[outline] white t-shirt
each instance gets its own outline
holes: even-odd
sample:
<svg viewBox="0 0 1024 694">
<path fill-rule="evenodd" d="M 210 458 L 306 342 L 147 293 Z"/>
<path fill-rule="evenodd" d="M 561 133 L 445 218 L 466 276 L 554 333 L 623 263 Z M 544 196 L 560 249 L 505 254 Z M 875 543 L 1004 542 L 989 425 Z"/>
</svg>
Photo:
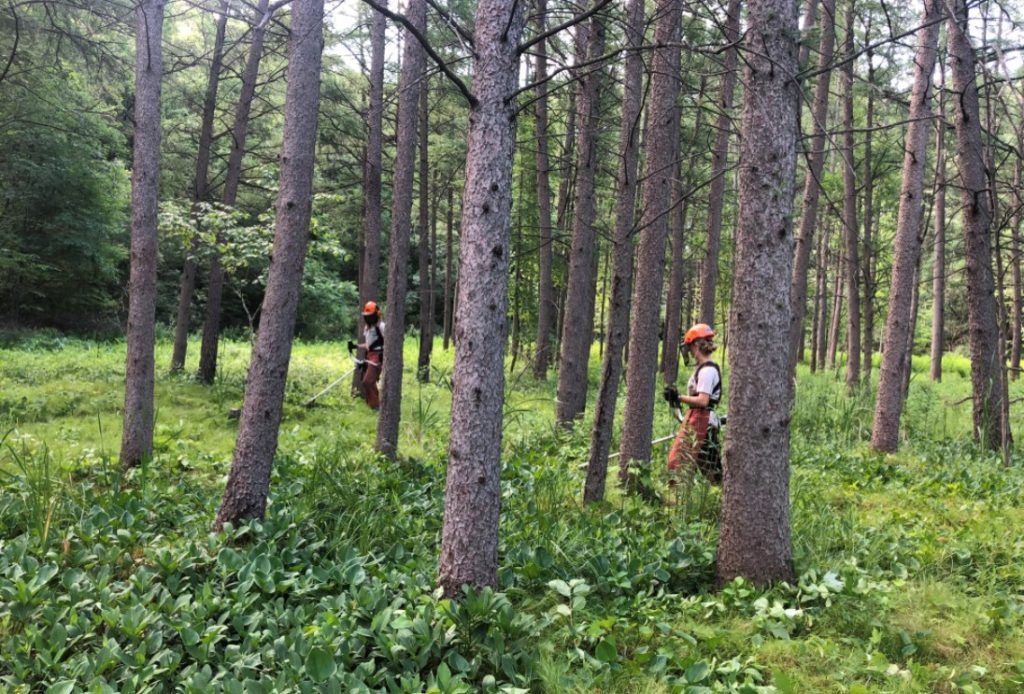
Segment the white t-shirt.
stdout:
<svg viewBox="0 0 1024 694">
<path fill-rule="evenodd" d="M 371 326 L 367 326 L 364 333 L 365 341 L 369 351 L 382 351 L 382 344 L 383 328 L 383 323 L 379 323 L 379 329 L 377 325 Z"/>
<path fill-rule="evenodd" d="M 687 384 L 687 393 L 691 396 L 695 396 L 702 393 L 708 395 L 710 399 L 720 388 L 720 380 L 718 369 L 710 365 L 698 369 L 691 376 Z M 712 410 L 710 421 L 711 426 L 718 426 L 718 415 Z"/>
</svg>

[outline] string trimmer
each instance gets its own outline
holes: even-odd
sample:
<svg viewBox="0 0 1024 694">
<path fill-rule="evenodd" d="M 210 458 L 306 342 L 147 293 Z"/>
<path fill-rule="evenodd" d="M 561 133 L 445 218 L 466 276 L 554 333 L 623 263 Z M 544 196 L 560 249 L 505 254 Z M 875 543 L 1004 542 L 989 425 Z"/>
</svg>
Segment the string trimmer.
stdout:
<svg viewBox="0 0 1024 694">
<path fill-rule="evenodd" d="M 353 359 L 354 363 L 354 367 L 332 382 L 304 403 L 305 407 L 310 408 L 314 405 L 317 400 L 337 386 L 353 374 L 356 370 L 364 367 L 367 361 L 354 356 L 353 351 L 356 345 L 352 341 L 348 341 L 348 350 Z"/>
<path fill-rule="evenodd" d="M 318 399 L 333 389 L 353 374 L 355 370 L 361 366 L 363 360 L 356 360 L 356 365 L 344 374 L 329 384 L 319 392 L 306 401 L 303 405 L 307 408 L 311 408 Z"/>
</svg>

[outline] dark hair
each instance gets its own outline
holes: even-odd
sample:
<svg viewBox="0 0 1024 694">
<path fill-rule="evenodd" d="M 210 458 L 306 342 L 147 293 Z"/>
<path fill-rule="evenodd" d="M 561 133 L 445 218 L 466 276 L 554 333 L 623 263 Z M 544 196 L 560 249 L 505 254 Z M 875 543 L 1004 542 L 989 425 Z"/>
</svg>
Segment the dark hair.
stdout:
<svg viewBox="0 0 1024 694">
<path fill-rule="evenodd" d="M 379 318 L 379 314 L 374 313 L 372 314 L 364 315 L 364 319 L 368 325 L 376 325 Z"/>
<path fill-rule="evenodd" d="M 717 348 L 711 338 L 698 338 L 694 343 L 699 351 L 706 356 L 710 356 Z"/>
</svg>

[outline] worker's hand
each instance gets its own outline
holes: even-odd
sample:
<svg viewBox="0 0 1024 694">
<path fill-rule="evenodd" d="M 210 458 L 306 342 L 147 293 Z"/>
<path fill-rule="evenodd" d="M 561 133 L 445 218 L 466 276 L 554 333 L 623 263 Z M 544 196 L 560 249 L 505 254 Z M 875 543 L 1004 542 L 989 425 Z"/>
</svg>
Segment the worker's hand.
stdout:
<svg viewBox="0 0 1024 694">
<path fill-rule="evenodd" d="M 356 349 L 356 345 L 352 340 L 348 340 L 347 344 L 347 348 L 350 353 L 352 352 Z"/>
<path fill-rule="evenodd" d="M 664 399 L 673 407 L 678 407 L 681 405 L 679 393 L 677 387 L 674 385 L 669 385 L 664 388 L 663 395 Z"/>
</svg>

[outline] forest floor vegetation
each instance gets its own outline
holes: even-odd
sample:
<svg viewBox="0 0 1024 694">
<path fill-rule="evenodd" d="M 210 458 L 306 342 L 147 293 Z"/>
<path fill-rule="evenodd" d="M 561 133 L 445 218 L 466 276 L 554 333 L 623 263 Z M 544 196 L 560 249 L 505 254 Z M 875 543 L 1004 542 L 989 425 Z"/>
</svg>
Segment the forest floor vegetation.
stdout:
<svg viewBox="0 0 1024 694">
<path fill-rule="evenodd" d="M 0 344 L 0 687 L 10 691 L 347 691 L 856 692 L 1019 692 L 1024 687 L 1024 457 L 1016 452 L 1009 468 L 970 442 L 969 362 L 951 353 L 941 385 L 927 381 L 927 363 L 915 360 L 900 454 L 883 457 L 868 450 L 873 401 L 869 391 L 848 395 L 837 374 L 801 371 L 792 423 L 792 534 L 798 582 L 761 589 L 738 580 L 717 592 L 713 589 L 719 491 L 695 480 L 669 508 L 622 496 L 611 482 L 605 504 L 580 507 L 591 411 L 574 433 L 553 427 L 554 380 L 538 384 L 523 361 L 507 381 L 499 591 L 484 590 L 452 603 L 435 591 L 444 488 L 452 353 L 435 349 L 431 384 L 418 384 L 410 368 L 405 377 L 399 462 L 389 462 L 373 452 L 375 416 L 342 385 L 309 410 L 302 402 L 350 367 L 342 343 L 296 343 L 266 519 L 211 534 L 238 425 L 226 416 L 241 400 L 249 344 L 224 342 L 221 370 L 213 387 L 167 371 L 171 346 L 158 344 L 156 451 L 151 462 L 124 475 L 117 464 L 125 345 L 34 333 L 5 337 Z M 672 433 L 672 417 L 659 406 L 654 436 Z M 664 489 L 663 448 L 648 473 Z M 416 340 L 406 343 L 406 363 L 415 364 Z M 596 392 L 597 353 L 590 374 Z"/>
</svg>

